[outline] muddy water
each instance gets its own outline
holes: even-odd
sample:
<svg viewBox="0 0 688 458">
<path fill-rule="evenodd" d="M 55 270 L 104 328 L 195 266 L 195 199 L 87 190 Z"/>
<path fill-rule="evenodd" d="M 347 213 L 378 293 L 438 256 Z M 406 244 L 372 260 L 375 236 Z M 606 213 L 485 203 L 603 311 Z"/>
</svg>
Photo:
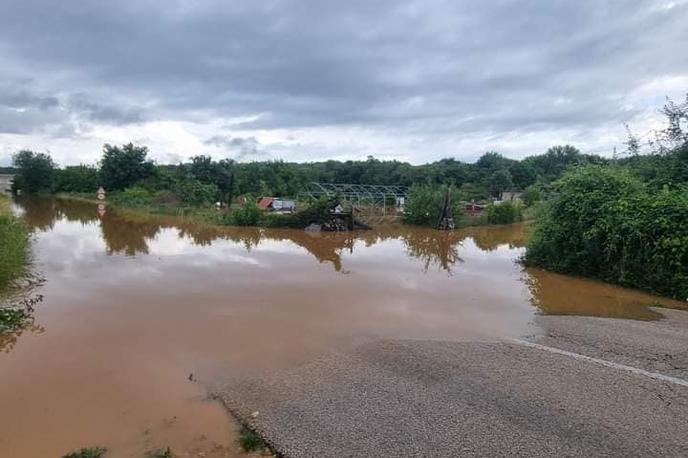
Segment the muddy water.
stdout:
<svg viewBox="0 0 688 458">
<path fill-rule="evenodd" d="M 81 446 L 106 445 L 112 457 L 142 456 L 148 450 L 169 446 L 180 456 L 237 456 L 237 426 L 217 404 L 207 399 L 206 387 L 227 378 L 302 363 L 324 351 L 341 350 L 377 338 L 488 340 L 539 333 L 532 320 L 537 313 L 584 314 L 650 319 L 659 315 L 645 305 L 664 300 L 612 286 L 534 270 L 523 270 L 515 261 L 522 253 L 528 230 L 524 225 L 476 229 L 446 233 L 401 227 L 347 234 L 311 234 L 293 230 L 219 229 L 170 218 L 147 218 L 109 210 L 100 217 L 92 204 L 51 200 L 23 200 L 15 205 L 35 234 L 34 251 L 36 268 L 46 279 L 39 292 L 46 298 L 37 308 L 34 327 L 0 342 L 0 457 L 56 457 Z"/>
</svg>

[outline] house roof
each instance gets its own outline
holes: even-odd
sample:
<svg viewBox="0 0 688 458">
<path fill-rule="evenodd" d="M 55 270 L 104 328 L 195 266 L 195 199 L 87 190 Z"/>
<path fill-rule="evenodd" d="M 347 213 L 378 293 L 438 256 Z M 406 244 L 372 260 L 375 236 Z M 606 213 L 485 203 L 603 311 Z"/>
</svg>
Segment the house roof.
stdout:
<svg viewBox="0 0 688 458">
<path fill-rule="evenodd" d="M 258 202 L 258 206 L 263 209 L 267 209 L 272 203 L 274 199 L 275 198 L 269 197 L 262 197 Z"/>
</svg>

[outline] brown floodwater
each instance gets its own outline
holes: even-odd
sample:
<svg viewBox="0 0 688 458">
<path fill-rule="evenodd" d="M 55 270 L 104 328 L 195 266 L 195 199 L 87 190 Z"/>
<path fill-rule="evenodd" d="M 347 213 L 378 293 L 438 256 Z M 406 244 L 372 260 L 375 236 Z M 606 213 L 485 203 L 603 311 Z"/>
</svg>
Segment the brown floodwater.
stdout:
<svg viewBox="0 0 688 458">
<path fill-rule="evenodd" d="M 45 298 L 36 308 L 34 324 L 22 332 L 0 337 L 0 457 L 57 457 L 79 447 L 99 445 L 109 448 L 109 457 L 142 457 L 148 450 L 170 446 L 178 456 L 237 457 L 237 426 L 221 406 L 207 398 L 206 388 L 229 378 L 297 365 L 328 351 L 340 351 L 374 339 L 492 340 L 540 333 L 534 318 L 538 313 L 581 314 L 653 320 L 661 315 L 647 306 L 658 302 L 678 307 L 684 304 L 618 287 L 522 267 L 516 262 L 523 252 L 528 232 L 527 225 L 467 229 L 450 233 L 403 226 L 343 234 L 312 234 L 297 230 L 221 229 L 170 217 L 147 217 L 109 209 L 101 216 L 93 204 L 46 199 L 22 199 L 14 205 L 34 233 L 34 269 L 46 279 L 34 292 Z"/>
</svg>

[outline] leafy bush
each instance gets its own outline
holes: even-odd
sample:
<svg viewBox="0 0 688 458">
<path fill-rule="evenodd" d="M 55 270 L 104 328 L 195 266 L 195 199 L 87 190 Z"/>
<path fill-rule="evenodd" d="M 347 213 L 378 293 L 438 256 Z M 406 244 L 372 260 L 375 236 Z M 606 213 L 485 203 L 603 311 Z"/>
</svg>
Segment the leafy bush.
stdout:
<svg viewBox="0 0 688 458">
<path fill-rule="evenodd" d="M 134 186 L 112 195 L 111 200 L 116 203 L 126 206 L 139 207 L 150 205 L 152 203 L 154 195 L 151 191 L 139 186 Z"/>
<path fill-rule="evenodd" d="M 537 185 L 533 185 L 526 188 L 521 197 L 526 207 L 529 207 L 543 199 L 542 191 Z"/>
<path fill-rule="evenodd" d="M 229 219 L 228 222 L 233 225 L 240 226 L 257 226 L 263 217 L 263 211 L 258 206 L 252 197 L 248 197 L 245 205 L 241 208 L 233 210 L 229 215 Z"/>
<path fill-rule="evenodd" d="M 521 205 L 510 202 L 502 202 L 500 203 L 492 204 L 487 207 L 487 220 L 489 224 L 508 224 L 523 220 Z"/>
<path fill-rule="evenodd" d="M 411 224 L 435 227 L 438 223 L 444 202 L 446 187 L 438 185 L 414 185 L 409 189 L 408 198 L 405 204 L 403 218 L 404 222 Z M 460 207 L 461 193 L 452 187 L 451 201 L 453 209 L 453 214 L 455 218 L 459 217 L 461 213 Z"/>
<path fill-rule="evenodd" d="M 99 184 L 99 173 L 97 168 L 83 165 L 77 166 L 68 166 L 63 169 L 55 171 L 55 180 L 54 191 L 59 192 L 90 193 L 95 194 Z"/>
<path fill-rule="evenodd" d="M 180 201 L 188 205 L 203 206 L 214 202 L 218 199 L 219 193 L 218 187 L 213 184 L 204 184 L 195 179 L 185 179 L 180 181 L 176 184 L 174 192 L 180 200 Z"/>
<path fill-rule="evenodd" d="M 627 286 L 631 286 L 682 299 L 688 298 L 688 198 L 688 188 L 684 185 L 670 189 L 666 187 L 658 192 L 650 192 L 640 180 L 625 169 L 612 167 L 586 166 L 571 171 L 555 184 L 555 193 L 536 226 L 524 259 L 526 264 L 544 267 L 555 271 L 586 276 Z"/>
<path fill-rule="evenodd" d="M 29 238 L 27 230 L 21 222 L 9 212 L 9 197 L 0 194 L 0 291 L 7 287 L 15 280 L 21 277 L 25 270 L 28 262 L 28 252 Z"/>
</svg>

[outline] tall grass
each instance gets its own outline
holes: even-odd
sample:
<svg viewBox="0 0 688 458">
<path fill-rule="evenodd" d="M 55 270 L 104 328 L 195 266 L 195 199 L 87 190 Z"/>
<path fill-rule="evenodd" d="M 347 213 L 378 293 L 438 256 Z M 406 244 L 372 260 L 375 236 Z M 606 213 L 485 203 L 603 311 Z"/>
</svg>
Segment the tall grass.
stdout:
<svg viewBox="0 0 688 458">
<path fill-rule="evenodd" d="M 0 194 L 0 293 L 10 286 L 13 282 L 25 274 L 28 261 L 28 249 L 29 239 L 27 230 L 24 226 L 10 211 L 10 200 L 8 196 Z"/>
</svg>

